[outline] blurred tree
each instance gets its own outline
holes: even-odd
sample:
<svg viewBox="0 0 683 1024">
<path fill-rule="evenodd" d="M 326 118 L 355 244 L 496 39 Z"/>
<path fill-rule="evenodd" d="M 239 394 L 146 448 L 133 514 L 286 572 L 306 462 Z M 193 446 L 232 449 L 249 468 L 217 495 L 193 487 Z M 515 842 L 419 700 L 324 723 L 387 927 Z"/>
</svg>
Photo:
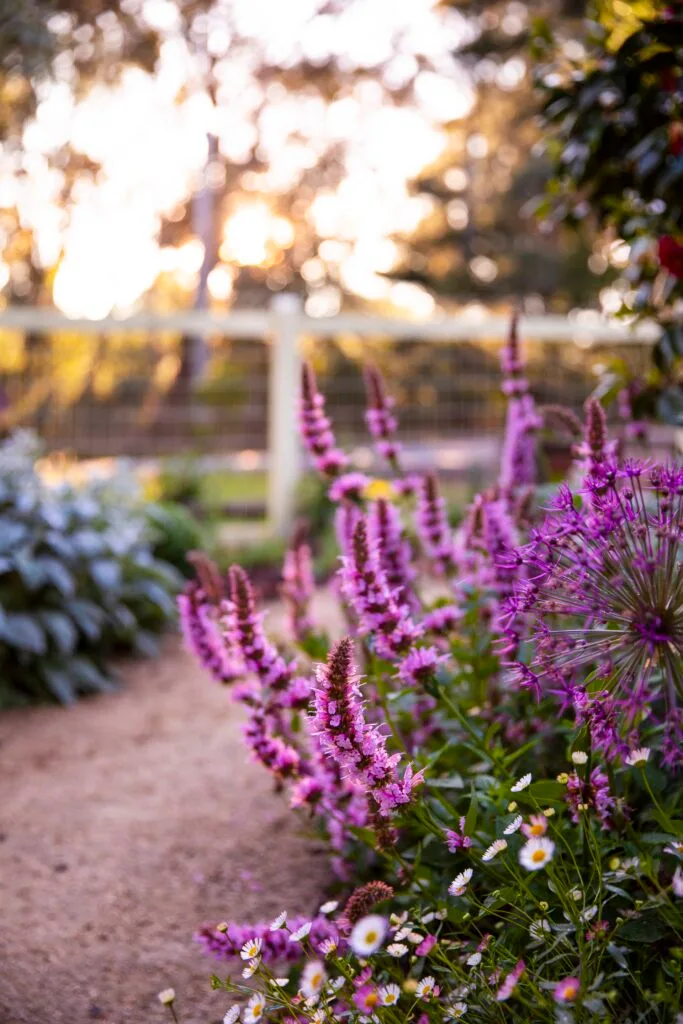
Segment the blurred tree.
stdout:
<svg viewBox="0 0 683 1024">
<path fill-rule="evenodd" d="M 615 309 L 632 318 L 654 317 L 664 326 L 660 341 L 653 348 L 654 368 L 637 397 L 637 414 L 653 413 L 683 425 L 683 190 L 683 11 L 680 4 L 643 0 L 628 5 L 618 0 L 593 0 L 579 53 L 564 53 L 548 31 L 538 34 L 537 50 L 545 59 L 538 71 L 538 89 L 544 101 L 543 115 L 547 139 L 546 151 L 554 170 L 546 201 L 539 211 L 545 224 L 578 226 L 591 218 L 603 234 L 606 253 L 616 255 L 624 273 L 616 288 Z M 621 370 L 609 385 L 612 393 L 625 385 Z"/>
<path fill-rule="evenodd" d="M 480 3 L 475 0 L 449 0 L 449 5 L 466 12 L 473 33 L 457 52 L 476 84 L 476 102 L 467 118 L 450 126 L 450 145 L 439 161 L 414 181 L 415 192 L 434 200 L 433 213 L 406 248 L 405 256 L 391 276 L 425 286 L 443 297 L 459 300 L 476 299 L 487 302 L 529 300 L 539 309 L 549 307 L 558 311 L 594 302 L 601 281 L 587 264 L 591 253 L 590 231 L 580 237 L 556 224 L 534 222 L 536 200 L 550 172 L 549 160 L 541 153 L 537 98 L 533 94 L 532 41 L 542 25 L 550 26 L 558 45 L 572 52 L 578 46 L 574 38 L 585 4 L 580 0 L 538 0 L 528 3 L 514 2 Z"/>
</svg>

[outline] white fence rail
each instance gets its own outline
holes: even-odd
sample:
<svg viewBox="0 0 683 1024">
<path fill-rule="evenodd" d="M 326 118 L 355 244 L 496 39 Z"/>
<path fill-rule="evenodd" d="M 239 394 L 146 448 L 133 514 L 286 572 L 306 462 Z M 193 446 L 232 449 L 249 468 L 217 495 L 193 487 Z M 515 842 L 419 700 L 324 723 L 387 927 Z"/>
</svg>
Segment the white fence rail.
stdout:
<svg viewBox="0 0 683 1024">
<path fill-rule="evenodd" d="M 503 341 L 508 333 L 509 317 L 500 315 L 470 316 L 450 316 L 423 322 L 376 317 L 363 314 L 347 313 L 327 318 L 313 318 L 303 312 L 296 296 L 280 295 L 266 311 L 238 311 L 222 314 L 199 311 L 164 314 L 147 312 L 133 314 L 124 318 L 108 317 L 97 321 L 67 318 L 54 309 L 19 307 L 10 307 L 0 311 L 0 328 L 32 332 L 68 331 L 97 336 L 130 331 L 173 332 L 196 336 L 219 335 L 264 341 L 270 345 L 268 420 L 269 472 L 267 508 L 270 527 L 273 532 L 283 534 L 289 530 L 293 516 L 295 494 L 301 463 L 297 425 L 297 401 L 302 337 L 329 338 L 345 334 L 366 338 L 381 338 L 399 342 L 416 340 L 445 344 L 479 340 Z M 656 340 L 659 331 L 652 325 L 641 325 L 635 328 L 584 313 L 573 317 L 550 315 L 522 317 L 519 330 L 523 339 L 589 348 L 594 345 L 647 345 Z"/>
</svg>

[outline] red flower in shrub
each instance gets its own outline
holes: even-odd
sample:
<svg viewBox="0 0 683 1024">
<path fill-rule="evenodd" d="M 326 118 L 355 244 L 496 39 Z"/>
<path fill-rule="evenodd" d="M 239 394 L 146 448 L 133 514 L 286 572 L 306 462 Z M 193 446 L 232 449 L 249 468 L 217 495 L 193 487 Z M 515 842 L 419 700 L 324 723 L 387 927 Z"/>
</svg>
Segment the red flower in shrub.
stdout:
<svg viewBox="0 0 683 1024">
<path fill-rule="evenodd" d="M 660 265 L 670 273 L 677 278 L 683 278 L 683 246 L 677 242 L 670 236 L 663 236 L 658 243 L 658 256 Z"/>
</svg>

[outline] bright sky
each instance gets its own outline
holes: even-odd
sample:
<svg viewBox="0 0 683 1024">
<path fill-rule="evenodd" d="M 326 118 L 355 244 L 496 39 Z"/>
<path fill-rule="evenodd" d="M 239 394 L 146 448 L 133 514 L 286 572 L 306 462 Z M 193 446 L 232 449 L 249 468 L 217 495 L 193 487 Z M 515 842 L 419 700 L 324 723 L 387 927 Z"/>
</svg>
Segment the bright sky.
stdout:
<svg viewBox="0 0 683 1024">
<path fill-rule="evenodd" d="M 435 0 L 345 0 L 336 16 L 317 13 L 325 0 L 220 0 L 200 25 L 202 52 L 194 39 L 192 53 L 177 31 L 177 11 L 171 0 L 128 0 L 124 5 L 166 35 L 157 72 L 153 76 L 129 67 L 115 88 L 98 87 L 78 102 L 70 90 L 68 61 L 61 60 L 62 81 L 44 86 L 36 117 L 25 129 L 22 175 L 11 173 L 6 153 L 0 187 L 0 206 L 18 206 L 22 223 L 34 231 L 40 260 L 48 267 L 60 261 L 54 284 L 54 301 L 67 315 L 99 317 L 132 309 L 163 270 L 171 271 L 190 292 L 203 256 L 197 243 L 172 250 L 160 248 L 157 237 L 161 220 L 187 199 L 205 165 L 209 130 L 217 135 L 221 152 L 232 161 L 242 163 L 256 136 L 255 113 L 265 97 L 253 73 L 263 58 L 284 68 L 304 58 L 316 64 L 336 55 L 343 69 L 373 68 L 386 62 L 387 91 L 369 78 L 330 103 L 313 90 L 296 97 L 271 84 L 258 120 L 259 153 L 271 168 L 259 181 L 259 195 L 238 195 L 224 226 L 220 268 L 212 273 L 209 287 L 216 299 L 229 299 L 233 267 L 265 263 L 271 250 L 292 244 L 292 224 L 272 212 L 267 196 L 289 190 L 321 155 L 341 141 L 345 149 L 345 177 L 339 186 L 318 191 L 305 215 L 324 240 L 318 255 L 303 269 L 314 290 L 327 264 L 337 266 L 342 285 L 367 299 L 389 299 L 420 316 L 430 313 L 428 296 L 404 285 L 391 285 L 377 273 L 390 267 L 396 252 L 390 234 L 410 230 L 426 215 L 425 200 L 408 196 L 406 181 L 438 156 L 447 141 L 443 125 L 468 113 L 473 93 L 451 52 L 469 30 L 457 12 L 435 11 Z M 58 199 L 64 180 L 50 159 L 66 144 L 102 166 L 98 179 L 81 181 L 67 210 Z M 199 53 L 209 51 L 217 60 L 217 101 L 215 107 L 203 89 Z M 391 104 L 391 92 L 416 75 L 416 105 L 402 108 Z M 312 313 L 333 313 L 339 297 L 322 288 L 309 301 Z M 232 51 L 226 11 L 239 34 L 248 38 L 251 46 Z"/>
</svg>

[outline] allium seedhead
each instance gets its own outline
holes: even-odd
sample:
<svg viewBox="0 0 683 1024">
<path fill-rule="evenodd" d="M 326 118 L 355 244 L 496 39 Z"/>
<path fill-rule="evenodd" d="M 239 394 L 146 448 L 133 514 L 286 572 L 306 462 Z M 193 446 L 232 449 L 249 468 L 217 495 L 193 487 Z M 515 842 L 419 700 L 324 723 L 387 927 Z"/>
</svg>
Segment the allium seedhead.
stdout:
<svg viewBox="0 0 683 1024">
<path fill-rule="evenodd" d="M 369 914 L 377 904 L 391 898 L 394 893 L 394 888 L 383 881 L 372 881 L 355 889 L 347 900 L 342 916 L 342 920 L 350 925 L 354 924 L 359 920 Z"/>
</svg>

